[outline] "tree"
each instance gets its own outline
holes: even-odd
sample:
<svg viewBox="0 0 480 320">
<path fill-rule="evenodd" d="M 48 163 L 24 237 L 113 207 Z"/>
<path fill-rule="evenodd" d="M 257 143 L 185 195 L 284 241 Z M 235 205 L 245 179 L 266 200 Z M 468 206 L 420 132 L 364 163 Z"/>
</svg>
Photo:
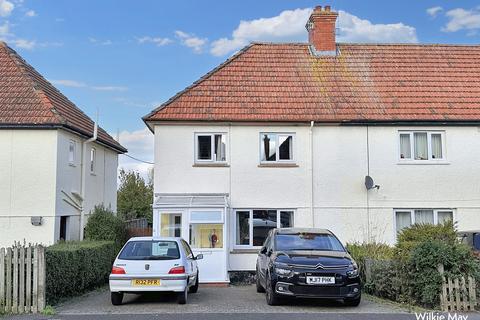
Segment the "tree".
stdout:
<svg viewBox="0 0 480 320">
<path fill-rule="evenodd" d="M 120 186 L 117 193 L 117 213 L 120 218 L 127 220 L 141 218 L 147 218 L 150 223 L 152 222 L 153 183 L 151 178 L 147 183 L 138 172 L 132 171 L 126 171 L 122 168 L 120 171 Z"/>
</svg>

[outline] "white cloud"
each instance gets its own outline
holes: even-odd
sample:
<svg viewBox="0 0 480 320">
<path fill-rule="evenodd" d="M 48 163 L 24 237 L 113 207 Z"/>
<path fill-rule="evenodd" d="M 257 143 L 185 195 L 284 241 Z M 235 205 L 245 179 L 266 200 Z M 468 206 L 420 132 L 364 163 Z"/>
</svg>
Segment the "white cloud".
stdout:
<svg viewBox="0 0 480 320">
<path fill-rule="evenodd" d="M 32 40 L 20 39 L 20 38 L 12 41 L 14 45 L 18 48 L 27 49 L 25 50 L 30 50 L 34 49 L 36 45 L 36 41 Z"/>
<path fill-rule="evenodd" d="M 337 37 L 337 42 L 354 42 L 377 43 L 414 43 L 418 42 L 415 28 L 402 23 L 386 24 L 374 24 L 368 20 L 359 18 L 356 16 L 344 11 L 339 11 L 338 25 L 337 25 L 340 31 Z"/>
<path fill-rule="evenodd" d="M 25 16 L 29 17 L 33 17 L 37 16 L 36 12 L 33 10 L 28 10 L 25 14 Z"/>
<path fill-rule="evenodd" d="M 286 10 L 282 12 L 277 16 L 246 21 L 241 21 L 239 25 L 233 32 L 231 38 L 222 38 L 213 42 L 210 51 L 214 56 L 221 56 L 239 49 L 253 41 L 284 42 L 304 42 L 307 38 L 307 33 L 305 25 L 312 11 L 309 7 L 304 9 Z M 337 40 L 340 42 L 378 42 L 382 43 L 397 42 L 418 42 L 415 28 L 402 23 L 386 24 L 375 24 L 367 20 L 358 18 L 358 17 L 347 12 L 340 10 L 337 25 L 340 31 Z"/>
<path fill-rule="evenodd" d="M 124 91 L 128 90 L 128 88 L 123 86 L 93 86 L 91 87 L 93 90 L 102 91 Z"/>
<path fill-rule="evenodd" d="M 175 34 L 180 40 L 183 45 L 188 47 L 192 49 L 196 53 L 201 53 L 203 50 L 205 45 L 207 44 L 208 40 L 207 38 L 201 38 L 197 37 L 193 34 L 189 34 L 185 32 L 178 30 L 174 32 L 176 33 Z"/>
<path fill-rule="evenodd" d="M 445 13 L 446 16 L 449 20 L 444 28 L 442 28 L 442 31 L 449 32 L 454 32 L 465 29 L 471 32 L 480 29 L 480 9 L 478 6 L 477 8 L 468 10 L 462 8 L 458 8 L 450 10 Z"/>
<path fill-rule="evenodd" d="M 3 39 L 9 35 L 9 28 L 10 30 L 9 24 L 10 23 L 6 22 L 2 25 L 0 25 L 0 39 Z"/>
<path fill-rule="evenodd" d="M 114 43 L 110 40 L 99 40 L 95 38 L 91 37 L 88 38 L 89 42 L 96 44 L 103 45 L 111 45 Z"/>
<path fill-rule="evenodd" d="M 109 85 L 103 86 L 94 86 L 86 84 L 86 83 L 75 80 L 67 79 L 62 79 L 58 80 L 49 80 L 52 84 L 75 88 L 87 88 L 98 91 L 124 91 L 128 90 L 128 88 L 123 86 L 113 86 Z"/>
<path fill-rule="evenodd" d="M 434 7 L 428 8 L 426 11 L 428 15 L 429 15 L 433 18 L 434 18 L 444 9 L 440 6 L 436 6 Z"/>
<path fill-rule="evenodd" d="M 168 38 L 157 37 L 143 36 L 145 37 L 137 38 L 138 43 L 142 44 L 147 43 L 152 43 L 158 46 L 163 46 L 172 43 L 172 40 Z"/>
<path fill-rule="evenodd" d="M 52 84 L 57 85 L 68 87 L 80 88 L 87 87 L 87 86 L 85 83 L 74 80 L 65 79 L 61 79 L 59 80 L 49 80 Z"/>
<path fill-rule="evenodd" d="M 146 128 L 133 131 L 122 131 L 119 135 L 119 142 L 128 149 L 128 154 L 136 158 L 149 162 L 153 162 L 154 152 L 153 148 L 154 142 L 153 143 L 154 138 L 153 134 Z M 134 170 L 139 172 L 143 178 L 147 178 L 150 170 L 153 168 L 153 165 L 137 161 L 124 155 L 120 155 L 119 160 L 119 169 Z"/>
<path fill-rule="evenodd" d="M 0 0 L 0 17 L 6 17 L 10 15 L 14 8 L 15 7 L 13 3 L 9 1 L 5 0 Z"/>
</svg>

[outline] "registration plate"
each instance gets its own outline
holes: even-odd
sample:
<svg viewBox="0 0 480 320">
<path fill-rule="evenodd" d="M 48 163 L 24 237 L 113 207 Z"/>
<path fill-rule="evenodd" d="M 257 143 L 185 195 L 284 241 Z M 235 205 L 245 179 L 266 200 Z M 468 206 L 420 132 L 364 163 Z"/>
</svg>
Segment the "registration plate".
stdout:
<svg viewBox="0 0 480 320">
<path fill-rule="evenodd" d="M 330 277 L 312 276 L 307 276 L 306 281 L 307 284 L 321 285 L 324 284 L 335 284 L 335 277 Z"/>
<path fill-rule="evenodd" d="M 160 280 L 158 279 L 136 279 L 132 280 L 132 285 L 135 286 L 159 286 L 160 284 Z"/>
</svg>

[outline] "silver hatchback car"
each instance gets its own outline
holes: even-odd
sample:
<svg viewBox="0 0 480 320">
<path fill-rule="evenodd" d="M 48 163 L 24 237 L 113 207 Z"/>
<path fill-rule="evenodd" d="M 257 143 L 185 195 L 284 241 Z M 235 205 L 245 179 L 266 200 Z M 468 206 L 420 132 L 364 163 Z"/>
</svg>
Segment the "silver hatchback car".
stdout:
<svg viewBox="0 0 480 320">
<path fill-rule="evenodd" d="M 203 255 L 194 255 L 188 243 L 183 238 L 163 237 L 134 237 L 129 240 L 121 250 L 114 262 L 109 279 L 109 284 L 111 295 L 111 301 L 114 306 L 122 303 L 124 293 L 135 293 L 169 291 L 177 293 L 179 304 L 186 304 L 188 293 L 197 293 L 199 284 L 199 272 L 196 260 L 202 259 Z"/>
</svg>

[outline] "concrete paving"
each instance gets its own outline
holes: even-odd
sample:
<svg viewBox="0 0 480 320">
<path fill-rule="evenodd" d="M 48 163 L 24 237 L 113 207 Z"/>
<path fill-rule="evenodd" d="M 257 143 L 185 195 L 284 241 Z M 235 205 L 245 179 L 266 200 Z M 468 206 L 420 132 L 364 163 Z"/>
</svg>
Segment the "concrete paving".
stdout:
<svg viewBox="0 0 480 320">
<path fill-rule="evenodd" d="M 120 306 L 112 306 L 110 300 L 110 294 L 107 288 L 76 298 L 56 307 L 57 313 L 61 315 L 88 314 L 154 314 L 177 313 L 325 313 L 404 313 L 409 312 L 393 304 L 381 303 L 364 297 L 359 307 L 346 307 L 341 302 L 306 299 L 294 299 L 281 306 L 267 306 L 265 299 L 265 295 L 261 293 L 256 293 L 254 286 L 231 286 L 218 288 L 214 287 L 201 287 L 197 294 L 189 294 L 187 305 L 180 305 L 176 303 L 176 296 L 172 294 L 162 293 L 147 294 L 141 295 L 126 294 L 124 298 L 124 304 Z"/>
</svg>

